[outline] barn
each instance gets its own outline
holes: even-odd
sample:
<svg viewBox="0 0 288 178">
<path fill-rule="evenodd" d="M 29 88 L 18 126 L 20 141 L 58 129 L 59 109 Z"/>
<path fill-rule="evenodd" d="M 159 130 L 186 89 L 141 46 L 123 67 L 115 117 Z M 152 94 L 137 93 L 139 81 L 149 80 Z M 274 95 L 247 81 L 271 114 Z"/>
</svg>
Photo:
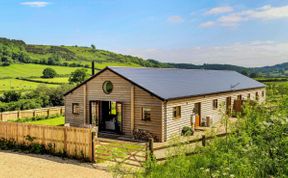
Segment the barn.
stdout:
<svg viewBox="0 0 288 178">
<path fill-rule="evenodd" d="M 264 102 L 266 96 L 265 85 L 234 71 L 220 70 L 186 69 L 164 68 L 140 68 L 118 67 L 107 67 L 105 68 L 65 94 L 65 122 L 71 126 L 82 127 L 97 126 L 100 133 L 118 134 L 133 137 L 134 134 L 140 131 L 151 134 L 158 142 L 165 142 L 175 135 L 180 135 L 183 127 L 193 125 L 195 128 L 200 127 L 208 127 L 220 121 L 223 111 L 230 114 L 240 111 L 243 100 L 249 100 L 257 102 Z"/>
</svg>

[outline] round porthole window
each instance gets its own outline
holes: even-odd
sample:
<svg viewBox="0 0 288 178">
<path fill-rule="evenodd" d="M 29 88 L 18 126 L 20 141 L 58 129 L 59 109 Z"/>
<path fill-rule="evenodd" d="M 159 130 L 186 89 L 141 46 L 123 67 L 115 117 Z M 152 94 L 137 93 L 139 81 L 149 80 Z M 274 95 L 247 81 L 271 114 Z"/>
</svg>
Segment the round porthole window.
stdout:
<svg viewBox="0 0 288 178">
<path fill-rule="evenodd" d="M 113 89 L 113 85 L 111 81 L 106 81 L 104 82 L 102 88 L 103 86 L 103 92 L 106 94 L 110 94 L 111 93 Z"/>
</svg>

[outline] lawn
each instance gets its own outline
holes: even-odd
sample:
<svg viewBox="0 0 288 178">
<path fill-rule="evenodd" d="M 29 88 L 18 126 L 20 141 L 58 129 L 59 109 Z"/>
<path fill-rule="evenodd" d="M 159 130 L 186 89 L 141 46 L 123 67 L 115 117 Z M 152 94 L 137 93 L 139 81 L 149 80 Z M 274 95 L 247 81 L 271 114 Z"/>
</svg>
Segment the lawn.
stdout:
<svg viewBox="0 0 288 178">
<path fill-rule="evenodd" d="M 5 92 L 3 91 L 14 90 L 21 90 L 26 91 L 31 90 L 36 88 L 40 85 L 39 83 L 26 81 L 14 79 L 0 79 L 0 93 Z M 60 85 L 48 84 L 43 84 L 41 85 L 46 85 L 50 87 L 56 87 Z"/>
<path fill-rule="evenodd" d="M 0 69 L 0 78 L 9 77 L 13 78 L 20 77 L 41 77 L 42 75 L 43 70 L 48 67 L 53 68 L 57 73 L 58 74 L 69 74 L 77 69 L 77 67 L 73 67 L 57 66 L 42 65 L 36 64 L 13 64 L 9 66 L 1 66 Z"/>
<path fill-rule="evenodd" d="M 47 119 L 35 121 L 24 122 L 27 123 L 37 125 L 44 125 L 57 126 L 64 125 L 65 121 L 65 120 L 64 116 L 62 116 L 55 118 Z"/>
</svg>

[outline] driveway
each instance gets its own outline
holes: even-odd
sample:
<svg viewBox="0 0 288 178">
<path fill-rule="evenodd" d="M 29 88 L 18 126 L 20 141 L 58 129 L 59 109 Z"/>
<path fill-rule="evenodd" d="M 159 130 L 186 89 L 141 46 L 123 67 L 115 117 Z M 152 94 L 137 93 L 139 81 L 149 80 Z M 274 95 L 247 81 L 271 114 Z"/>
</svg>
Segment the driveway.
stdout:
<svg viewBox="0 0 288 178">
<path fill-rule="evenodd" d="M 84 163 L 80 163 L 79 161 L 66 159 L 66 160 L 57 157 L 45 155 L 24 154 L 20 153 L 8 152 L 0 151 L 0 178 L 20 178 L 18 177 L 25 178 L 93 178 L 108 178 L 113 177 L 111 173 L 101 170 L 93 168 L 92 164 Z"/>
</svg>

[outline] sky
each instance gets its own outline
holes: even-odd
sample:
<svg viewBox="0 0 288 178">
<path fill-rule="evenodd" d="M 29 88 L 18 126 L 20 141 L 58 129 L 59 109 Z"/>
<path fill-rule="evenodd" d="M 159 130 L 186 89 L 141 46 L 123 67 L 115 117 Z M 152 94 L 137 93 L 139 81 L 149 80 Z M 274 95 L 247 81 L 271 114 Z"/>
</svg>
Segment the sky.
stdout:
<svg viewBox="0 0 288 178">
<path fill-rule="evenodd" d="M 288 61 L 288 0 L 189 0 L 59 0 L 32 1 L 24 0 L 0 0 L 0 36 L 3 37 L 23 40 L 27 43 L 34 44 L 67 45 L 89 46 L 93 43 L 97 48 L 141 57 L 148 59 L 154 59 L 164 62 L 187 63 L 200 64 L 207 63 L 211 64 L 218 63 L 240 65 L 250 67 L 272 65 Z"/>
</svg>

